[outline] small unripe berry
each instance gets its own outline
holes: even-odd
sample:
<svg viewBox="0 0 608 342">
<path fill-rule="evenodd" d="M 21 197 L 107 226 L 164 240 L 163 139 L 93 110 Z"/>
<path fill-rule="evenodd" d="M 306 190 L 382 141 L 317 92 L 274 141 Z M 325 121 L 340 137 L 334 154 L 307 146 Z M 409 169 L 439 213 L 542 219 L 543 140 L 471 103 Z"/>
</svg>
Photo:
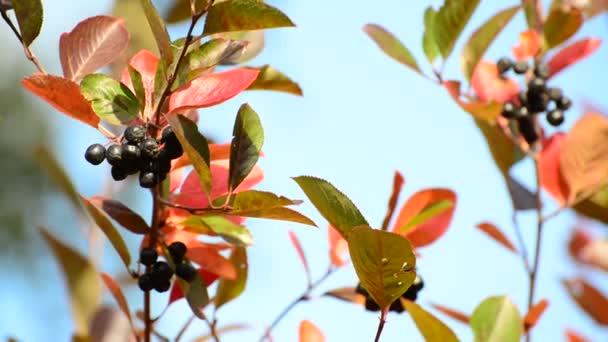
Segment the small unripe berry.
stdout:
<svg viewBox="0 0 608 342">
<path fill-rule="evenodd" d="M 549 124 L 553 126 L 557 126 L 561 125 L 564 121 L 564 114 L 562 110 L 556 109 L 547 113 L 546 118 Z"/>
<path fill-rule="evenodd" d="M 196 269 L 189 263 L 181 263 L 176 266 L 175 274 L 186 281 L 189 282 L 193 281 L 196 276 Z"/>
<path fill-rule="evenodd" d="M 154 287 L 154 283 L 152 277 L 148 274 L 142 274 L 144 275 L 139 276 L 138 283 L 139 288 L 143 291 L 146 292 L 152 290 Z"/>
<path fill-rule="evenodd" d="M 122 160 L 122 147 L 123 146 L 114 144 L 110 146 L 109 146 L 106 151 L 106 158 L 109 164 L 114 166 L 118 166 L 121 164 Z"/>
<path fill-rule="evenodd" d="M 140 261 L 142 265 L 148 266 L 152 265 L 157 261 L 158 255 L 155 249 L 150 247 L 146 247 L 141 250 L 140 255 Z"/>
<path fill-rule="evenodd" d="M 94 165 L 98 165 L 102 163 L 104 161 L 105 157 L 106 150 L 104 146 L 100 144 L 93 144 L 88 147 L 85 152 L 85 159 L 90 163 Z"/>
<path fill-rule="evenodd" d="M 133 144 L 137 144 L 139 143 L 145 138 L 146 134 L 146 130 L 143 126 L 139 125 L 136 125 L 132 126 L 128 126 L 124 132 L 124 137 L 128 143 Z"/>
<path fill-rule="evenodd" d="M 140 172 L 139 181 L 140 186 L 144 188 L 152 188 L 158 184 L 158 180 L 156 174 L 152 172 Z"/>
<path fill-rule="evenodd" d="M 128 175 L 127 172 L 120 167 L 116 166 L 114 166 L 111 168 L 111 172 L 112 178 L 116 181 L 120 181 L 126 179 Z"/>
<path fill-rule="evenodd" d="M 528 70 L 528 63 L 524 61 L 519 61 L 514 64 L 513 69 L 517 74 L 523 74 L 527 72 Z"/>
<path fill-rule="evenodd" d="M 177 241 L 172 243 L 168 246 L 168 250 L 171 256 L 171 257 L 176 264 L 181 262 L 186 254 L 187 250 L 187 246 L 182 242 L 181 241 Z"/>
<path fill-rule="evenodd" d="M 504 58 L 500 58 L 497 62 L 497 67 L 500 74 L 503 74 L 507 72 L 513 66 L 513 62 L 508 58 L 506 57 L 502 57 Z"/>
</svg>

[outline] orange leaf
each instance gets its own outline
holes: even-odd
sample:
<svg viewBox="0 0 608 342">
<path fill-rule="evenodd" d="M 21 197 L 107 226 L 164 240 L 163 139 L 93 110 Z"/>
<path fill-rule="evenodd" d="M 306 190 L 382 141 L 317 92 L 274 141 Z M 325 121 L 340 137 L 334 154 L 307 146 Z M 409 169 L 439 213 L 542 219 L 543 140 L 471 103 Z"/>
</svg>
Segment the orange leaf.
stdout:
<svg viewBox="0 0 608 342">
<path fill-rule="evenodd" d="M 392 192 L 388 204 L 388 208 L 382 225 L 382 229 L 385 230 L 388 228 L 391 219 L 394 213 L 402 187 L 404 183 L 404 177 L 399 171 L 395 171 Z"/>
<path fill-rule="evenodd" d="M 211 245 L 202 243 L 196 245 L 193 247 L 188 246 L 187 255 L 188 259 L 200 265 L 202 269 L 218 275 L 220 278 L 224 278 L 230 280 L 234 280 L 237 275 L 236 269 L 233 263 L 219 253 L 219 250 Z"/>
<path fill-rule="evenodd" d="M 325 342 L 326 340 L 325 336 L 319 328 L 309 320 L 304 320 L 300 323 L 299 330 L 299 342 Z"/>
<path fill-rule="evenodd" d="M 564 332 L 566 339 L 567 342 L 588 342 L 589 340 L 578 333 L 570 329 L 566 329 Z"/>
<path fill-rule="evenodd" d="M 570 295 L 585 312 L 598 323 L 602 325 L 608 325 L 608 299 L 597 289 L 588 283 L 584 279 L 578 278 L 574 278 L 572 279 L 564 279 L 563 282 Z"/>
<path fill-rule="evenodd" d="M 436 188 L 421 190 L 410 197 L 401 210 L 394 225 L 393 232 L 401 234 L 407 238 L 415 247 L 421 247 L 431 244 L 446 232 L 453 215 L 455 209 L 457 198 L 456 193 L 448 189 Z M 443 201 L 448 201 L 452 203 L 452 207 L 445 210 L 435 216 L 429 218 L 423 222 L 412 227 L 408 231 L 402 232 L 403 228 L 407 226 L 414 218 L 425 210 L 430 208 L 434 205 L 438 204 Z"/>
<path fill-rule="evenodd" d="M 258 69 L 238 68 L 226 71 L 206 74 L 190 82 L 172 94 L 169 101 L 169 112 L 172 113 L 182 111 L 186 109 L 209 107 L 220 103 L 230 99 L 248 88 L 256 79 L 259 73 Z"/>
<path fill-rule="evenodd" d="M 296 234 L 291 230 L 289 230 L 288 233 L 291 241 L 304 267 L 309 282 L 309 284 L 311 279 L 310 276 L 310 271 L 308 263 L 302 247 L 300 242 Z"/>
<path fill-rule="evenodd" d="M 601 44 L 601 40 L 593 37 L 580 40 L 565 47 L 555 54 L 547 63 L 547 65 L 550 71 L 550 77 L 552 77 L 566 68 L 578 62 L 595 52 Z"/>
<path fill-rule="evenodd" d="M 104 283 L 116 301 L 120 309 L 127 317 L 133 331 L 135 330 L 131 317 L 131 315 L 127 300 L 122 291 L 119 285 L 111 276 L 107 274 L 102 272 L 100 275 Z"/>
<path fill-rule="evenodd" d="M 519 44 L 512 47 L 512 53 L 515 58 L 520 61 L 523 61 L 533 57 L 537 54 L 540 48 L 541 44 L 541 39 L 539 35 L 536 30 L 531 29 L 520 33 L 519 39 Z"/>
<path fill-rule="evenodd" d="M 506 237 L 500 229 L 493 224 L 488 222 L 483 222 L 475 226 L 478 228 L 489 236 L 504 247 L 508 249 L 514 253 L 518 253 L 516 249 L 512 242 Z"/>
<path fill-rule="evenodd" d="M 536 324 L 544 312 L 547 308 L 549 304 L 548 300 L 544 299 L 533 305 L 523 319 L 525 331 L 527 332 L 533 328 Z"/>
<path fill-rule="evenodd" d="M 151 99 L 151 97 L 154 92 L 156 70 L 157 70 L 159 59 L 155 54 L 147 50 L 141 50 L 132 56 L 129 62 L 129 65 L 141 74 L 142 81 L 147 99 Z M 128 69 L 124 69 L 121 79 L 121 82 L 129 86 L 132 86 L 131 78 Z"/>
<path fill-rule="evenodd" d="M 566 135 L 560 132 L 555 134 L 548 139 L 544 139 L 542 145 L 542 150 L 539 155 L 539 162 L 540 182 L 542 187 L 557 201 L 560 206 L 564 205 L 569 195 L 569 191 L 568 186 L 563 177 L 560 168 L 560 154 Z"/>
<path fill-rule="evenodd" d="M 348 243 L 336 229 L 329 224 L 328 231 L 328 237 L 331 263 L 338 267 L 343 266 L 346 262 L 344 258 L 345 255 L 348 254 Z"/>
<path fill-rule="evenodd" d="M 451 309 L 441 305 L 435 304 L 431 304 L 431 306 L 440 312 L 460 322 L 468 325 L 469 323 L 470 317 L 467 315 L 459 311 Z"/>
<path fill-rule="evenodd" d="M 31 92 L 38 96 L 51 105 L 57 110 L 73 118 L 91 126 L 97 129 L 100 120 L 93 110 L 89 101 L 81 94 L 79 86 L 75 82 L 59 76 L 38 73 L 22 79 L 22 85 Z"/>
<path fill-rule="evenodd" d="M 505 78 L 500 75 L 498 69 L 494 63 L 482 59 L 476 67 L 471 79 L 471 87 L 481 101 L 491 101 L 493 100 L 502 103 L 506 102 L 519 92 L 519 88 L 518 83 L 514 80 L 509 78 Z"/>
<path fill-rule="evenodd" d="M 580 261 L 579 258 L 580 254 L 586 245 L 587 245 L 593 240 L 589 233 L 585 230 L 581 228 L 575 228 L 572 233 L 568 242 L 568 250 L 570 255 L 576 260 Z"/>
</svg>

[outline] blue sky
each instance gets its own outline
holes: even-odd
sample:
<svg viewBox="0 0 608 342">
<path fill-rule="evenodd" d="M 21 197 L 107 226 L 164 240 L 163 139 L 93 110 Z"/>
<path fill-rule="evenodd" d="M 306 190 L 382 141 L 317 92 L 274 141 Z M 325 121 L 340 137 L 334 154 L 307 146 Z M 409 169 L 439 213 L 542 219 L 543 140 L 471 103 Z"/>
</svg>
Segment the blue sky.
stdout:
<svg viewBox="0 0 608 342">
<path fill-rule="evenodd" d="M 458 193 L 458 203 L 450 230 L 439 242 L 420 251 L 424 256 L 417 262 L 426 286 L 419 298 L 419 304 L 440 303 L 469 313 L 487 296 L 509 294 L 520 309 L 524 307 L 527 296 L 527 279 L 519 259 L 504 250 L 473 228 L 480 221 L 492 221 L 513 238 L 509 197 L 482 138 L 470 118 L 451 101 L 445 91 L 383 55 L 361 30 L 364 23 L 375 22 L 393 31 L 411 50 L 428 72 L 420 46 L 422 31 L 422 14 L 428 4 L 439 5 L 439 1 L 407 2 L 390 0 L 379 3 L 358 0 L 343 2 L 293 1 L 270 1 L 292 17 L 298 28 L 268 31 L 265 51 L 251 65 L 270 64 L 291 76 L 304 89 L 304 98 L 269 92 L 248 92 L 228 102 L 200 113 L 200 124 L 220 142 L 230 139 L 234 117 L 240 104 L 247 101 L 260 115 L 266 132 L 265 156 L 260 162 L 267 177 L 259 188 L 301 200 L 305 197 L 290 177 L 307 174 L 327 179 L 353 199 L 371 224 L 378 226 L 384 216 L 394 171 L 399 169 L 407 179 L 400 202 L 418 190 L 429 187 L 448 187 Z M 301 239 L 315 279 L 322 275 L 328 264 L 326 223 L 308 202 L 298 208 L 318 223 L 321 229 L 275 221 L 249 220 L 256 243 L 250 250 L 250 274 L 246 294 L 218 312 L 219 325 L 244 321 L 253 328 L 245 332 L 226 335 L 221 341 L 248 341 L 256 339 L 279 311 L 305 288 L 306 277 L 286 232 L 292 228 Z M 564 213 L 547 224 L 543 246 L 537 299 L 548 298 L 552 303 L 535 330 L 536 340 L 563 341 L 563 328 L 572 327 L 599 341 L 608 336 L 569 300 L 558 280 L 562 277 L 583 273 L 568 259 L 564 247 L 575 217 Z M 67 340 L 71 327 L 66 296 L 55 265 L 48 267 L 48 286 L 36 295 L 22 277 L 0 285 L 0 300 L 7 309 L 0 312 L 0 335 L 15 335 L 24 341 Z M 323 330 L 329 341 L 371 341 L 377 327 L 377 314 L 332 299 L 322 298 L 297 306 L 274 331 L 275 341 L 296 341 L 299 321 L 309 318 Z M 55 128 L 60 132 L 54 147 L 65 152 L 61 159 L 84 196 L 99 194 L 110 170 L 86 164 L 81 155 L 88 144 L 103 140 L 103 136 L 42 106 L 45 115 L 53 115 Z M 43 34 L 34 47 L 50 72 L 61 73 L 56 51 L 60 32 L 69 31 L 81 18 L 109 12 L 109 1 L 97 1 L 77 8 L 66 1 L 47 2 Z M 607 70 L 599 63 L 608 57 L 604 46 L 596 54 L 555 78 L 550 84 L 562 87 L 576 103 L 560 130 L 568 129 L 581 113 L 581 100 L 590 99 L 601 106 L 604 93 L 601 82 Z M 408 315 L 390 315 L 383 336 L 383 341 L 422 340 Z M 517 16 L 485 56 L 493 60 L 508 54 L 524 25 L 523 13 Z M 172 337 L 189 315 L 187 306 L 183 302 L 172 307 L 159 326 Z M 356 285 L 356 277 L 352 268 L 343 268 L 322 285 L 315 294 L 337 287 Z M 466 37 L 498 9 L 494 2 L 484 1 L 462 36 Z M 149 194 L 137 188 L 134 194 L 122 194 L 122 199 L 133 204 L 148 218 Z M 606 19 L 602 16 L 588 23 L 578 35 L 606 38 Z M 518 215 L 529 248 L 533 243 L 535 218 L 532 212 Z M 531 163 L 524 162 L 513 169 L 514 175 L 530 187 L 534 183 Z M 446 66 L 447 79 L 460 78 L 458 58 L 463 38 Z M 440 314 L 462 340 L 472 340 L 470 329 Z M 116 254 L 106 247 L 103 271 L 118 271 Z M 132 308 L 140 308 L 141 296 L 136 289 L 128 292 Z M 206 332 L 204 323 L 193 326 L 188 337 Z M 62 236 L 67 238 L 78 227 L 62 226 Z M 175 39 L 184 32 L 177 26 L 170 29 Z M 156 310 L 161 310 L 165 299 L 154 300 Z M 21 52 L 12 39 L 8 39 L 16 54 Z M 555 207 L 547 196 L 547 210 Z M 70 221 L 56 213 L 50 217 Z M 502 2 L 505 8 L 517 2 Z M 134 249 L 138 241 L 130 239 Z M 595 277 L 596 284 L 605 278 Z"/>
</svg>

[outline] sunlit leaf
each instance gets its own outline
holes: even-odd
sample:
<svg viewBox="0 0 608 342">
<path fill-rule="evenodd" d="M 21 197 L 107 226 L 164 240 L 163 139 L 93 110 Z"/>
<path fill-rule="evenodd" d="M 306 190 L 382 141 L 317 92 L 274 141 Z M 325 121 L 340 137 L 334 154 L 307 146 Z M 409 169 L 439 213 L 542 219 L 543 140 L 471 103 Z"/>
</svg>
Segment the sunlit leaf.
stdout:
<svg viewBox="0 0 608 342">
<path fill-rule="evenodd" d="M 257 0 L 230 0 L 232 1 L 219 2 L 212 6 L 207 15 L 204 28 L 203 35 L 225 32 L 255 30 L 282 27 L 292 27 L 296 25 L 284 14 L 278 9 L 274 7 Z"/>
<path fill-rule="evenodd" d="M 257 162 L 261 151 L 264 140 L 264 133 L 260 119 L 257 113 L 247 104 L 243 104 L 239 109 L 234 125 L 230 154 L 229 179 L 229 191 L 232 192 L 245 178 L 251 171 Z"/>
<path fill-rule="evenodd" d="M 521 0 L 523 7 L 527 25 L 530 29 L 534 29 L 538 28 L 542 24 L 538 22 L 541 17 L 538 12 L 539 10 L 538 6 L 538 2 L 535 1 Z"/>
<path fill-rule="evenodd" d="M 435 41 L 434 32 L 434 23 L 435 17 L 437 12 L 430 6 L 426 8 L 424 15 L 424 22 L 423 45 L 423 50 L 426 56 L 429 63 L 433 64 L 434 61 L 439 54 L 439 50 Z"/>
<path fill-rule="evenodd" d="M 421 74 L 421 71 L 414 57 L 408 49 L 391 33 L 381 26 L 374 24 L 366 24 L 363 28 L 363 30 L 376 44 L 384 53 L 398 62 L 415 71 Z"/>
<path fill-rule="evenodd" d="M 566 138 L 566 134 L 560 132 L 555 134 L 542 142 L 542 149 L 538 157 L 540 183 L 543 189 L 547 191 L 556 201 L 560 206 L 564 205 L 569 196 L 569 189 L 561 172 L 560 163 L 561 152 L 563 148 Z"/>
<path fill-rule="evenodd" d="M 172 2 L 172 6 L 169 10 L 166 16 L 166 21 L 171 24 L 180 22 L 191 18 L 191 9 L 190 5 L 192 0 L 178 0 Z M 209 0 L 195 0 L 195 8 L 197 12 L 202 11 L 207 4 Z"/>
<path fill-rule="evenodd" d="M 388 202 L 388 207 L 382 225 L 382 230 L 387 230 L 394 213 L 404 181 L 403 175 L 399 171 L 395 171 L 393 179 L 393 185 L 391 195 Z"/>
<path fill-rule="evenodd" d="M 299 326 L 299 342 L 325 342 L 326 339 L 323 333 L 315 324 L 308 320 L 302 320 Z"/>
<path fill-rule="evenodd" d="M 500 11 L 478 28 L 471 36 L 463 48 L 460 61 L 462 69 L 466 79 L 470 80 L 474 70 L 488 48 L 502 30 L 511 20 L 521 7 L 519 6 L 514 6 Z"/>
<path fill-rule="evenodd" d="M 207 41 L 198 48 L 193 50 L 186 55 L 178 70 L 178 78 L 182 80 L 182 83 L 192 80 L 204 72 L 230 58 L 236 54 L 240 54 L 247 45 L 247 42 L 225 39 L 218 38 Z"/>
<path fill-rule="evenodd" d="M 348 252 L 348 243 L 340 233 L 339 231 L 334 228 L 330 225 L 328 228 L 328 236 L 329 248 L 330 260 L 333 265 L 338 267 L 342 266 L 346 264 L 344 257 Z"/>
<path fill-rule="evenodd" d="M 563 283 L 571 297 L 579 306 L 583 310 L 597 323 L 604 326 L 608 325 L 608 298 L 605 297 L 600 290 L 596 288 L 583 279 L 581 278 L 573 278 L 571 279 L 564 279 Z"/>
<path fill-rule="evenodd" d="M 547 65 L 550 71 L 550 77 L 552 77 L 560 72 L 594 53 L 601 45 L 601 40 L 593 37 L 580 40 L 565 47 L 559 51 L 548 60 Z"/>
<path fill-rule="evenodd" d="M 89 199 L 90 203 L 102 210 L 109 216 L 131 232 L 138 234 L 146 234 L 150 229 L 148 225 L 144 219 L 128 207 L 122 203 L 120 201 L 100 196 L 95 196 L 90 198 Z"/>
<path fill-rule="evenodd" d="M 128 303 L 119 284 L 108 274 L 102 272 L 100 274 L 101 278 L 108 289 L 114 298 L 118 305 L 120 309 L 127 318 L 134 332 L 135 331 L 131 316 L 131 315 Z"/>
<path fill-rule="evenodd" d="M 414 302 L 401 298 L 401 302 L 403 306 L 411 316 L 419 330 L 427 342 L 428 341 L 459 341 L 457 337 L 449 327 L 436 317 Z"/>
<path fill-rule="evenodd" d="M 471 79 L 471 87 L 477 96 L 482 101 L 495 101 L 501 103 L 509 100 L 519 92 L 519 87 L 517 82 L 513 79 L 502 76 L 499 72 L 496 64 L 483 59 L 477 65 Z"/>
<path fill-rule="evenodd" d="M 302 176 L 293 178 L 324 218 L 346 238 L 350 230 L 357 226 L 369 224 L 351 200 L 330 183 L 322 179 L 309 176 Z"/>
<path fill-rule="evenodd" d="M 117 81 L 106 75 L 100 74 L 89 74 L 80 82 L 80 90 L 82 94 L 91 104 L 93 111 L 104 121 L 114 125 L 127 124 L 137 118 L 140 110 L 141 109 L 137 98 L 127 86 Z"/>
<path fill-rule="evenodd" d="M 502 104 L 495 101 L 488 102 L 476 100 L 466 102 L 461 99 L 460 82 L 456 81 L 444 81 L 444 86 L 453 100 L 466 112 L 472 115 L 475 119 L 479 119 L 489 121 L 493 121 L 502 113 Z"/>
<path fill-rule="evenodd" d="M 257 68 L 260 71 L 256 79 L 246 90 L 267 90 L 283 92 L 301 96 L 303 95 L 302 90 L 298 84 L 281 72 L 268 65 Z"/>
<path fill-rule="evenodd" d="M 382 309 L 387 308 L 411 286 L 416 277 L 415 268 L 416 260 L 409 241 L 400 235 L 373 229 L 368 226 L 358 226 L 351 230 L 347 238 L 352 262 L 361 284 L 368 292 L 372 298 Z"/>
<path fill-rule="evenodd" d="M 574 205 L 573 208 L 578 214 L 592 219 L 597 220 L 603 223 L 608 224 L 608 198 L 605 196 L 608 195 L 608 189 L 604 188 L 596 193 L 595 195 L 590 198 L 584 200 Z"/>
<path fill-rule="evenodd" d="M 232 280 L 225 279 L 221 279 L 218 286 L 214 302 L 217 311 L 221 306 L 238 297 L 245 289 L 248 273 L 248 262 L 246 249 L 242 247 L 238 247 L 233 250 L 229 260 L 234 264 L 237 271 L 236 279 Z"/>
<path fill-rule="evenodd" d="M 25 88 L 51 105 L 57 110 L 71 117 L 95 128 L 99 125 L 100 119 L 93 110 L 89 101 L 82 95 L 78 84 L 62 77 L 48 74 L 34 74 L 23 79 L 22 84 Z"/>
<path fill-rule="evenodd" d="M 238 271 L 235 265 L 224 256 L 220 254 L 221 251 L 216 246 L 204 243 L 197 242 L 193 244 L 188 243 L 184 241 L 188 247 L 187 256 L 189 260 L 200 265 L 202 269 L 215 274 L 219 276 L 220 278 L 233 280 L 237 278 Z"/>
<path fill-rule="evenodd" d="M 60 57 L 63 73 L 65 77 L 74 81 L 78 81 L 86 75 L 94 72 L 113 61 L 123 53 L 127 47 L 129 42 L 129 34 L 124 24 L 122 19 L 106 16 L 96 16 L 84 20 L 77 24 L 71 32 L 61 34 L 59 47 Z"/>
<path fill-rule="evenodd" d="M 167 65 L 171 64 L 173 60 L 173 55 L 171 47 L 171 41 L 164 22 L 154 6 L 151 0 L 140 0 L 143 11 L 146 16 L 149 25 L 155 38 L 161 56 Z"/>
<path fill-rule="evenodd" d="M 486 234 L 491 238 L 512 252 L 517 254 L 517 251 L 515 247 L 508 237 L 497 227 L 493 224 L 488 222 L 483 222 L 476 225 L 476 227 Z"/>
<path fill-rule="evenodd" d="M 44 229 L 41 229 L 42 236 L 51 249 L 61 267 L 66 280 L 74 323 L 75 333 L 79 335 L 86 336 L 88 332 L 89 325 L 96 311 L 99 302 L 101 298 L 101 285 L 97 272 L 92 264 L 84 257 L 76 251 L 55 238 L 51 233 Z"/>
<path fill-rule="evenodd" d="M 582 12 L 578 9 L 571 6 L 567 8 L 559 5 L 551 10 L 543 26 L 543 34 L 544 42 L 547 48 L 552 48 L 564 42 L 575 34 L 582 25 L 584 19 Z"/>
<path fill-rule="evenodd" d="M 444 314 L 460 322 L 468 325 L 470 321 L 470 317 L 468 315 L 456 310 L 446 307 L 442 305 L 434 304 L 432 304 L 432 307 Z"/>
<path fill-rule="evenodd" d="M 23 42 L 27 47 L 37 38 L 40 33 L 43 21 L 43 5 L 41 0 L 13 0 L 12 3 L 18 23 Z"/>
<path fill-rule="evenodd" d="M 531 29 L 520 33 L 519 37 L 519 41 L 518 45 L 512 47 L 512 53 L 516 60 L 521 61 L 526 61 L 529 59 L 534 57 L 539 51 L 541 47 L 541 37 L 535 29 Z"/>
<path fill-rule="evenodd" d="M 517 308 L 508 296 L 494 296 L 486 299 L 479 304 L 471 316 L 470 320 L 470 324 L 474 334 L 475 340 L 480 342 L 484 341 L 491 342 L 495 341 L 508 342 L 515 342 L 520 341 L 523 331 L 523 324 Z"/>
<path fill-rule="evenodd" d="M 243 31 L 227 32 L 213 35 L 212 37 L 218 37 L 220 38 L 237 40 L 247 42 L 247 44 L 245 48 L 223 60 L 219 65 L 234 65 L 247 62 L 255 58 L 263 51 L 265 44 L 265 32 L 262 30 L 256 30 L 252 31 Z"/>
<path fill-rule="evenodd" d="M 212 233 L 221 236 L 225 241 L 236 245 L 245 247 L 253 244 L 253 237 L 250 231 L 244 226 L 237 224 L 226 218 L 219 216 L 211 216 L 207 217 L 201 216 L 191 216 L 181 223 L 185 230 L 195 232 L 201 234 L 208 234 Z"/>
<path fill-rule="evenodd" d="M 439 50 L 444 60 L 450 55 L 458 38 L 475 10 L 480 1 L 478 0 L 445 0 L 443 4 L 435 15 L 433 26 L 433 36 Z"/>
<path fill-rule="evenodd" d="M 540 318 L 549 305 L 549 300 L 543 299 L 532 306 L 524 317 L 523 319 L 525 331 L 527 332 L 533 328 L 537 323 Z"/>
</svg>

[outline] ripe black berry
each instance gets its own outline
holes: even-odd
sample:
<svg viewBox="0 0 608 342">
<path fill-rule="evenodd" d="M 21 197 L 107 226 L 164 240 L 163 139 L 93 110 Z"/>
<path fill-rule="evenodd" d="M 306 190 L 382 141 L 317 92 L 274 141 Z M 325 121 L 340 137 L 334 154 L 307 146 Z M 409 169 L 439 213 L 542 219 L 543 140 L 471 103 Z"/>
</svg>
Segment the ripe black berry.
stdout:
<svg viewBox="0 0 608 342">
<path fill-rule="evenodd" d="M 158 143 L 157 143 L 155 139 L 151 138 L 146 138 L 141 142 L 140 147 L 142 155 L 149 158 L 153 158 L 157 156 L 159 149 Z"/>
<path fill-rule="evenodd" d="M 355 289 L 355 293 L 365 296 L 368 296 L 368 292 L 365 290 L 361 284 L 362 283 L 358 283 Z"/>
<path fill-rule="evenodd" d="M 424 282 L 423 284 L 422 278 L 417 275 L 412 285 L 408 289 L 402 296 L 402 297 L 411 301 L 416 301 L 418 293 L 424 286 Z"/>
<path fill-rule="evenodd" d="M 530 91 L 534 93 L 540 93 L 544 91 L 545 89 L 545 82 L 542 78 L 534 77 L 528 84 L 529 91 Z"/>
<path fill-rule="evenodd" d="M 533 92 L 528 95 L 528 105 L 527 107 L 529 111 L 533 113 L 537 113 L 545 111 L 547 109 L 548 101 L 548 96 L 543 92 L 538 93 L 534 92 Z"/>
<path fill-rule="evenodd" d="M 191 282 L 195 278 L 196 274 L 196 269 L 189 263 L 181 263 L 176 266 L 175 274 L 179 277 L 187 281 L 187 282 Z"/>
<path fill-rule="evenodd" d="M 555 102 L 558 109 L 563 110 L 563 111 L 567 110 L 571 107 L 572 103 L 570 99 L 564 96 L 562 96 L 559 100 Z"/>
<path fill-rule="evenodd" d="M 550 73 L 550 71 L 549 67 L 545 64 L 538 64 L 534 69 L 534 75 L 545 80 L 549 77 Z"/>
<path fill-rule="evenodd" d="M 182 242 L 181 241 L 177 241 L 172 243 L 168 246 L 168 250 L 171 256 L 171 257 L 176 264 L 181 262 L 186 254 L 187 250 L 187 246 Z"/>
<path fill-rule="evenodd" d="M 500 58 L 497 63 L 497 67 L 500 74 L 503 74 L 507 72 L 513 66 L 513 62 L 508 58 L 506 57 L 502 57 L 504 58 Z"/>
<path fill-rule="evenodd" d="M 553 126 L 557 126 L 561 125 L 564 121 L 564 114 L 562 110 L 556 109 L 547 113 L 546 118 L 549 124 Z"/>
<path fill-rule="evenodd" d="M 171 159 L 169 155 L 167 154 L 166 150 L 161 150 L 161 151 L 158 157 L 158 171 L 161 173 L 168 173 L 171 169 Z"/>
<path fill-rule="evenodd" d="M 169 280 L 167 280 L 165 281 L 159 282 L 155 284 L 154 289 L 158 292 L 160 293 L 165 292 L 169 290 L 171 286 L 171 284 Z"/>
<path fill-rule="evenodd" d="M 179 143 L 179 142 L 175 134 L 170 126 L 168 126 L 162 131 L 161 140 L 159 140 L 163 143 L 170 143 L 174 142 Z"/>
<path fill-rule="evenodd" d="M 88 147 L 85 152 L 85 159 L 90 163 L 94 165 L 98 165 L 104 161 L 105 157 L 106 150 L 104 146 L 100 144 L 93 144 Z"/>
<path fill-rule="evenodd" d="M 183 153 L 183 149 L 179 142 L 178 141 L 176 142 L 166 142 L 163 149 L 168 157 L 172 160 L 172 159 L 176 159 L 180 157 Z"/>
<path fill-rule="evenodd" d="M 514 64 L 513 69 L 517 74 L 523 74 L 527 72 L 528 68 L 528 63 L 524 61 L 519 61 Z"/>
<path fill-rule="evenodd" d="M 394 301 L 391 305 L 389 309 L 389 311 L 393 311 L 398 313 L 402 313 L 405 310 L 402 304 L 400 299 L 398 297 L 398 299 Z"/>
<path fill-rule="evenodd" d="M 140 256 L 140 263 L 146 266 L 149 266 L 153 264 L 157 261 L 158 255 L 154 248 L 148 247 L 141 249 Z"/>
<path fill-rule="evenodd" d="M 558 101 L 563 97 L 563 93 L 561 89 L 559 88 L 550 88 L 548 89 L 547 90 L 547 94 L 549 95 L 550 99 L 554 101 Z"/>
<path fill-rule="evenodd" d="M 154 263 L 151 273 L 151 276 L 154 278 L 155 282 L 159 281 L 168 280 L 172 277 L 174 272 L 173 271 L 169 265 L 169 264 L 163 261 L 158 261 Z"/>
<path fill-rule="evenodd" d="M 139 277 L 138 281 L 138 285 L 141 290 L 146 292 L 152 290 L 154 287 L 154 283 L 152 277 L 148 274 L 144 274 Z"/>
<path fill-rule="evenodd" d="M 529 115 L 529 111 L 527 107 L 519 107 L 515 112 L 515 118 L 519 118 L 517 119 L 523 118 L 527 118 Z"/>
<path fill-rule="evenodd" d="M 106 157 L 109 164 L 114 166 L 118 166 L 121 164 L 122 160 L 122 147 L 123 146 L 114 144 L 110 146 L 109 146 L 106 151 Z"/>
<path fill-rule="evenodd" d="M 114 166 L 111 168 L 111 172 L 112 178 L 116 181 L 120 181 L 126 179 L 128 174 L 125 171 L 125 170 L 118 166 Z"/>
<path fill-rule="evenodd" d="M 122 157 L 124 161 L 133 162 L 138 162 L 141 156 L 141 152 L 138 146 L 126 144 L 122 144 Z"/>
<path fill-rule="evenodd" d="M 514 118 L 517 109 L 515 105 L 511 102 L 505 102 L 503 105 L 502 116 L 508 119 Z"/>
<path fill-rule="evenodd" d="M 133 144 L 137 144 L 141 142 L 145 137 L 146 133 L 146 131 L 144 127 L 140 125 L 136 125 L 128 127 L 127 128 L 124 132 L 124 137 L 128 143 Z"/>
<path fill-rule="evenodd" d="M 518 127 L 521 134 L 529 145 L 534 144 L 538 140 L 539 136 L 535 126 L 535 123 L 532 117 L 525 117 L 518 119 Z"/>
<path fill-rule="evenodd" d="M 370 297 L 367 297 L 365 303 L 365 307 L 367 311 L 379 311 L 380 309 L 380 308 L 376 302 Z"/>
<path fill-rule="evenodd" d="M 146 188 L 152 188 L 158 184 L 158 180 L 156 174 L 152 172 L 151 172 L 143 171 L 145 172 L 140 172 L 139 179 L 139 183 L 141 187 Z"/>
</svg>

